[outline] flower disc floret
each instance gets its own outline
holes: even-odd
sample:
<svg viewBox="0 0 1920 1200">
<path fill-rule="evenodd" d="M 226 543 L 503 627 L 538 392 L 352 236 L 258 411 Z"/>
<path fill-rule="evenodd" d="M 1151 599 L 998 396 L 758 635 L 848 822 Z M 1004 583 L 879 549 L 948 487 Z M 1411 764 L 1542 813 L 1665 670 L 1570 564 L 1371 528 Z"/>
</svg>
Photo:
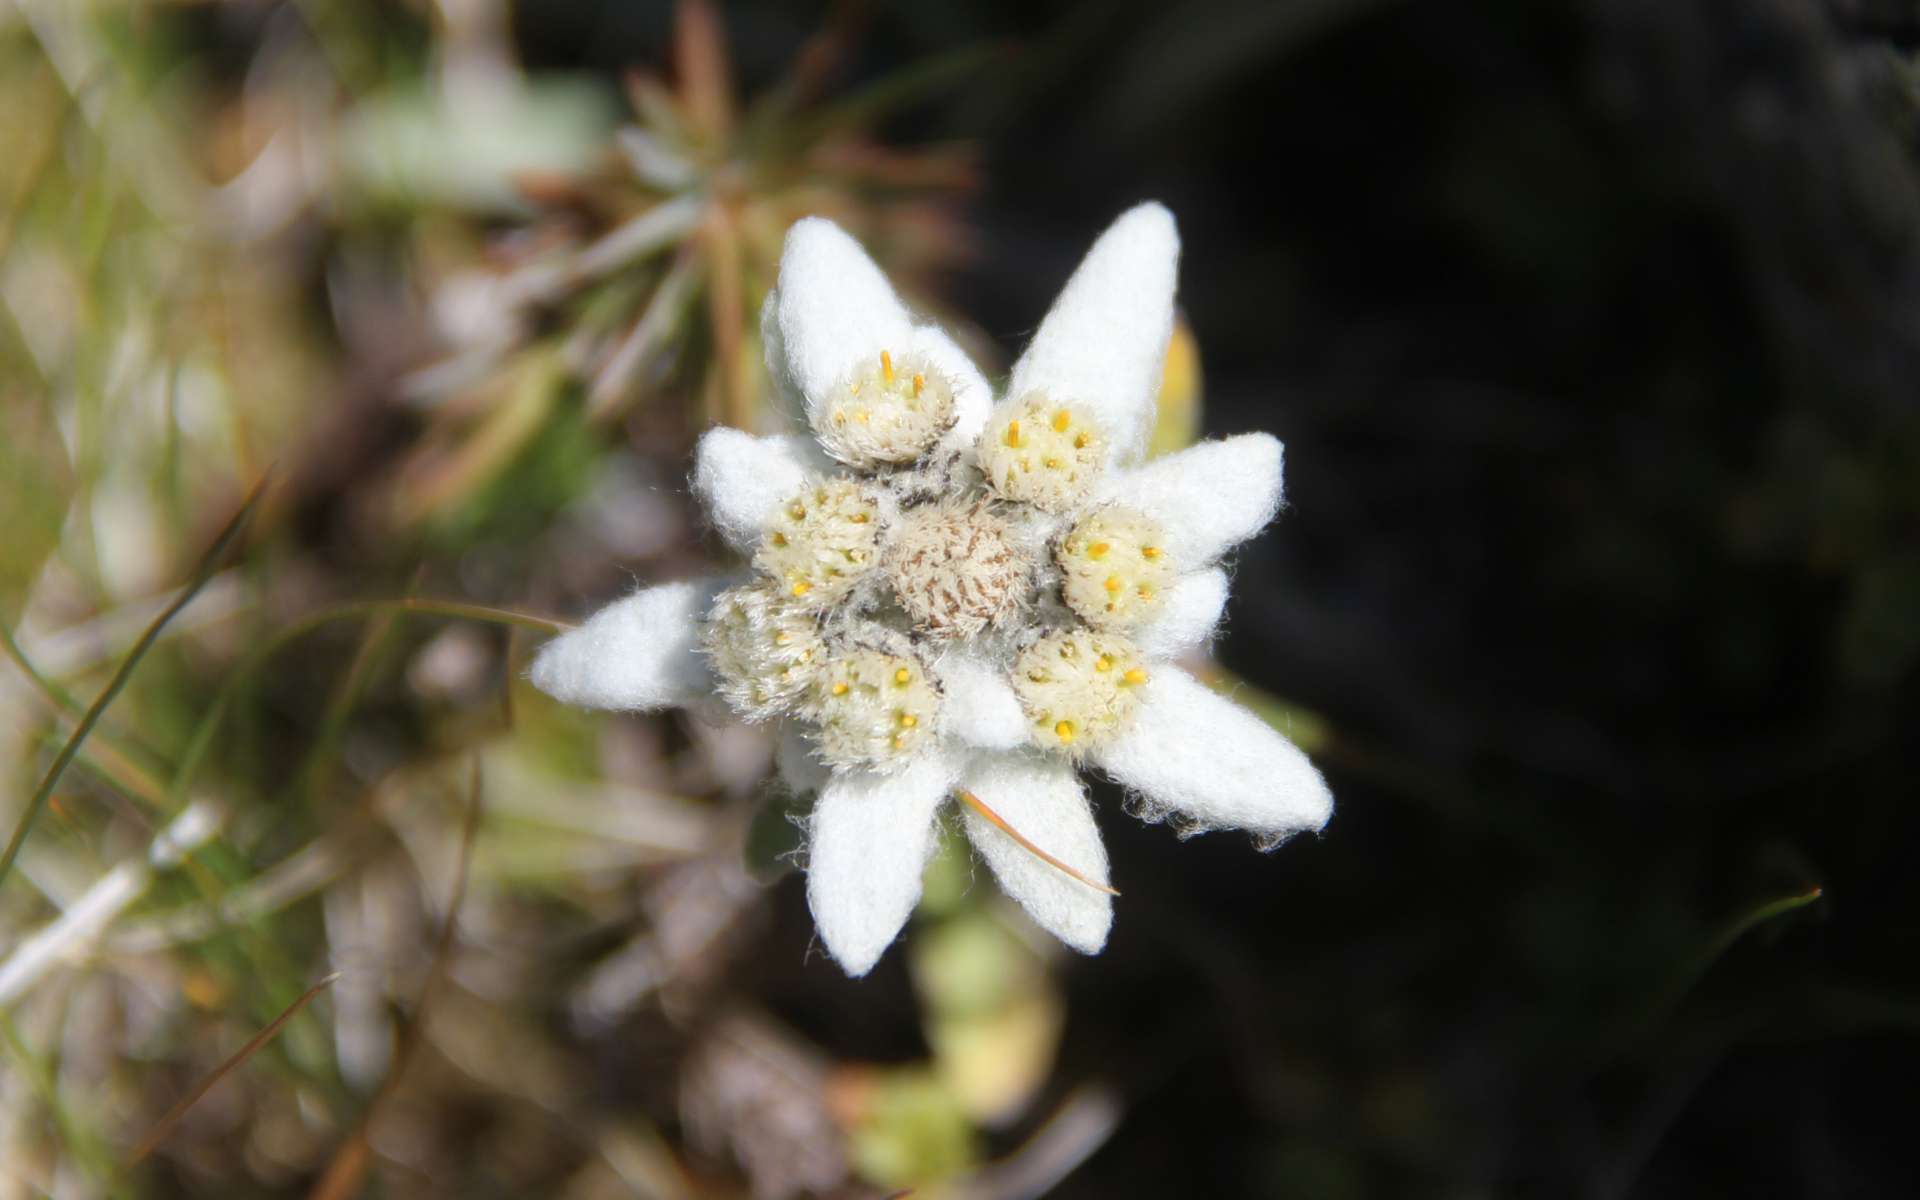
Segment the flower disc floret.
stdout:
<svg viewBox="0 0 1920 1200">
<path fill-rule="evenodd" d="M 1006 522 L 983 500 L 969 502 L 926 505 L 905 516 L 888 550 L 886 568 L 898 601 L 920 631 L 941 638 L 968 638 L 1018 612 L 1026 599 L 1033 568 L 1028 556 L 1014 544 Z"/>
<path fill-rule="evenodd" d="M 1080 520 L 1056 546 L 1055 559 L 1061 571 L 1062 600 L 1088 625 L 1101 630 L 1135 629 L 1164 608 L 1164 594 L 1175 574 L 1165 547 L 1165 531 L 1158 521 L 1137 510 L 1117 505 L 1101 509 Z"/>
<path fill-rule="evenodd" d="M 814 610 L 831 606 L 847 594 L 862 575 L 878 564 L 880 506 L 875 495 L 862 484 L 844 476 L 815 482 L 780 505 L 753 559 L 755 568 L 772 578 L 789 597 Z"/>
<path fill-rule="evenodd" d="M 1003 498 L 1056 513 L 1085 501 L 1107 458 L 1107 438 L 1095 420 L 1073 404 L 1053 402 L 1036 392 L 999 412 L 986 428 L 977 446 L 977 461 L 990 486 Z"/>
<path fill-rule="evenodd" d="M 883 350 L 878 359 L 861 365 L 833 393 L 816 418 L 818 441 L 832 457 L 857 469 L 867 471 L 910 463 L 924 455 L 954 423 L 956 411 L 952 385 L 945 375 L 919 356 L 904 356 L 896 362 L 891 353 Z"/>
<path fill-rule="evenodd" d="M 1138 704 L 1138 688 L 1149 679 L 1138 651 L 1125 637 L 1077 627 L 1045 635 L 1024 649 L 1015 659 L 1012 683 L 1030 723 L 1035 744 L 1077 756 L 1103 743 L 1128 725 Z"/>
<path fill-rule="evenodd" d="M 701 643 L 714 675 L 718 694 L 744 719 L 753 722 L 771 719 L 790 709 L 805 694 L 814 677 L 823 647 L 815 615 L 767 581 L 725 590 L 715 600 L 701 629 Z"/>
<path fill-rule="evenodd" d="M 914 655 L 865 645 L 843 643 L 829 648 L 812 686 L 808 709 L 816 725 L 812 735 L 821 759 L 831 766 L 894 771 L 904 767 L 936 737 L 939 695 L 924 665 Z"/>
</svg>

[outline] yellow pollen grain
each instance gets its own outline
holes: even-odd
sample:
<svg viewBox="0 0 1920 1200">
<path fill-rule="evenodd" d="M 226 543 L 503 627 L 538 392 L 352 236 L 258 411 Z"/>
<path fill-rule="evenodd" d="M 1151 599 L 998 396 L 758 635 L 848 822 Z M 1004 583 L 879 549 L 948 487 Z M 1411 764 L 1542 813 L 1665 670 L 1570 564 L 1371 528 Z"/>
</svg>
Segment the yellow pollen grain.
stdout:
<svg viewBox="0 0 1920 1200">
<path fill-rule="evenodd" d="M 1098 672 L 1104 673 L 1111 670 L 1113 664 L 1110 656 L 1102 655 L 1096 660 L 1095 669 Z"/>
<path fill-rule="evenodd" d="M 1077 435 L 1073 444 L 1076 449 L 1084 449 L 1088 445 L 1089 439 L 1089 435 L 1083 432 Z"/>
<path fill-rule="evenodd" d="M 783 547 L 788 544 L 788 540 L 785 534 L 776 530 L 771 536 L 771 543 L 777 547 Z"/>
<path fill-rule="evenodd" d="M 1158 547 L 1150 546 L 1142 547 L 1141 553 L 1144 558 L 1150 560 L 1155 560 L 1160 556 L 1161 552 Z"/>
<path fill-rule="evenodd" d="M 1075 728 L 1071 721 L 1060 721 L 1054 727 L 1054 731 L 1058 739 L 1063 743 L 1069 744 L 1074 740 Z"/>
<path fill-rule="evenodd" d="M 1104 586 L 1107 591 L 1111 593 L 1118 593 L 1124 585 L 1118 576 L 1110 576 L 1105 581 Z"/>
<path fill-rule="evenodd" d="M 909 670 L 903 667 L 896 670 L 894 677 L 894 682 L 898 685 L 904 685 L 911 681 L 911 674 Z"/>
<path fill-rule="evenodd" d="M 1104 557 L 1111 549 L 1110 542 L 1094 542 L 1087 548 L 1087 556 L 1092 559 L 1098 560 Z"/>
<path fill-rule="evenodd" d="M 812 590 L 812 584 L 803 580 L 793 583 L 791 590 L 792 595 L 796 597 L 802 597 Z"/>
<path fill-rule="evenodd" d="M 806 510 L 803 504 L 796 502 L 789 506 L 788 511 L 788 515 L 793 519 L 798 520 L 803 519 L 806 515 Z"/>
<path fill-rule="evenodd" d="M 1021 447 L 1020 434 L 1020 422 L 1016 419 L 1009 421 L 1004 438 L 1005 443 L 1008 447 L 1017 448 Z"/>
<path fill-rule="evenodd" d="M 906 738 L 904 734 L 897 734 L 892 738 L 891 743 L 894 749 L 903 749 L 906 743 Z"/>
<path fill-rule="evenodd" d="M 917 726 L 917 717 L 910 713 L 901 713 L 898 719 L 900 727 L 909 729 Z"/>
<path fill-rule="evenodd" d="M 1141 668 L 1135 667 L 1124 673 L 1123 680 L 1130 685 L 1139 685 L 1145 683 L 1148 678 L 1147 672 Z"/>
<path fill-rule="evenodd" d="M 886 382 L 891 383 L 895 382 L 895 372 L 890 353 L 882 349 L 881 354 L 882 371 Z"/>
<path fill-rule="evenodd" d="M 919 398 L 924 388 L 925 382 L 925 374 L 915 373 L 912 378 L 913 397 Z"/>
<path fill-rule="evenodd" d="M 1056 470 L 1060 468 L 1062 464 L 1061 460 L 1056 457 L 1049 456 L 1043 460 L 1045 466 L 1051 470 Z"/>
<path fill-rule="evenodd" d="M 831 691 L 834 696 L 838 696 L 845 695 L 849 690 L 849 686 L 846 682 L 842 681 L 834 684 Z"/>
<path fill-rule="evenodd" d="M 1064 409 L 1056 412 L 1052 420 L 1052 426 L 1054 431 L 1063 433 L 1070 427 L 1071 421 L 1069 413 Z"/>
</svg>

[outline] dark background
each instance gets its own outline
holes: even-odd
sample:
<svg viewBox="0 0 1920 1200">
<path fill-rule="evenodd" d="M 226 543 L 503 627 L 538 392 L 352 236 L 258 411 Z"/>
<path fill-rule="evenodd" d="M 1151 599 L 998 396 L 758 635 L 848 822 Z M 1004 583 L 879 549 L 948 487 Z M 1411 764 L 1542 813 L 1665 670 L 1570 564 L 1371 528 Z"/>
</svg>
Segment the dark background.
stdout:
<svg viewBox="0 0 1920 1200">
<path fill-rule="evenodd" d="M 1323 836 L 1262 857 L 1229 835 L 1176 846 L 1166 830 L 1106 820 L 1124 901 L 1108 953 L 1073 965 L 1064 1080 L 1107 1078 L 1128 1106 L 1121 1130 L 1058 1195 L 1914 1195 L 1920 929 L 1912 870 L 1920 617 L 1920 206 L 1913 12 L 1898 3 L 1429 3 L 1306 0 L 1274 4 L 914 5 L 876 15 L 856 74 L 963 40 L 1004 39 L 1007 57 L 904 132 L 982 138 L 989 184 L 973 209 L 983 251 L 952 294 L 1015 350 L 1094 231 L 1136 198 L 1164 199 L 1182 221 L 1182 300 L 1203 349 L 1208 432 L 1271 429 L 1287 443 L 1289 509 L 1241 558 L 1223 661 L 1260 685 L 1331 719 L 1336 818 Z M 913 1010 L 898 955 L 863 983 L 818 970 L 769 980 L 783 1015 L 849 1057 L 914 1054 Z M 608 68 L 659 52 L 665 18 L 578 3 L 522 7 L 530 60 Z M 777 62 L 809 27 L 805 15 L 749 7 L 728 15 L 746 73 Z M 1819 886 L 1817 903 L 1759 924 L 1712 958 L 1743 914 Z M 797 885 L 773 937 L 804 937 Z"/>
</svg>

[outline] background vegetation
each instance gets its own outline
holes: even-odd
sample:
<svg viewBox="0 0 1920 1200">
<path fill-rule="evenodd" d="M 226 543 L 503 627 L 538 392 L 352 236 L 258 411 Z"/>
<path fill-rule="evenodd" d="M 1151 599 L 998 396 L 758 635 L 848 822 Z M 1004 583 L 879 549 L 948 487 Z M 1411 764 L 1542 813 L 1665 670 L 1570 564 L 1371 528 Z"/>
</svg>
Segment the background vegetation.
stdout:
<svg viewBox="0 0 1920 1200">
<path fill-rule="evenodd" d="M 0 1196 L 1117 1196 L 1882 1196 L 1920 1191 L 1911 1143 L 1920 1005 L 1916 780 L 1920 687 L 1920 13 L 1872 0 L 1344 0 L 708 7 L 592 0 L 0 0 L 0 838 Z M 1122 901 L 1108 952 L 1080 960 L 1033 934 L 952 844 L 904 946 L 858 983 L 811 949 L 786 799 L 767 790 L 765 739 L 672 716 L 610 719 L 558 708 L 520 679 L 537 638 L 633 585 L 695 572 L 719 556 L 682 484 L 690 442 L 709 421 L 764 426 L 755 313 L 794 215 L 834 214 L 987 363 L 1004 366 L 1090 238 L 1126 204 L 1154 196 L 1182 220 L 1185 324 L 1169 373 L 1160 443 L 1263 427 L 1287 441 L 1289 510 L 1242 558 L 1219 664 L 1324 763 L 1341 807 L 1324 837 L 1264 856 L 1221 834 L 1184 844 L 1101 803 Z"/>
</svg>

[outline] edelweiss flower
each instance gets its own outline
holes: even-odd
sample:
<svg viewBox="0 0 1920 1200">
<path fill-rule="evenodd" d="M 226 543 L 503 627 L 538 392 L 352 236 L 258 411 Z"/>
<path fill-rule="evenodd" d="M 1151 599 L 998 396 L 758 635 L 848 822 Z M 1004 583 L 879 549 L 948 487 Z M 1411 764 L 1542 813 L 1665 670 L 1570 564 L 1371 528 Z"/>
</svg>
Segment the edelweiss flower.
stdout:
<svg viewBox="0 0 1920 1200">
<path fill-rule="evenodd" d="M 633 711 L 719 699 L 740 719 L 782 723 L 779 770 L 796 792 L 819 792 L 808 827 L 808 900 L 828 952 L 855 977 L 869 970 L 911 914 L 936 837 L 938 808 L 960 794 L 965 830 L 1004 888 L 1045 928 L 1083 953 L 1101 949 L 1112 921 L 1106 857 L 1077 768 L 1096 767 L 1127 788 L 1149 819 L 1173 818 L 1186 829 L 1245 828 L 1267 845 L 1326 823 L 1332 798 L 1308 759 L 1255 715 L 1204 687 L 1171 662 L 1212 635 L 1228 593 L 1220 556 L 1268 522 L 1281 501 L 1281 444 L 1263 433 L 1206 443 L 1140 466 L 1171 328 L 1178 238 L 1167 210 L 1149 203 L 1127 212 L 1095 244 L 1034 336 L 999 403 L 969 358 L 938 328 L 916 323 L 862 249 L 829 221 L 808 218 L 792 227 L 762 323 L 771 375 L 813 435 L 761 437 L 718 427 L 701 438 L 692 483 L 715 525 L 752 563 L 751 576 L 653 586 L 612 605 L 542 649 L 531 672 L 536 685 L 570 703 Z"/>
</svg>

